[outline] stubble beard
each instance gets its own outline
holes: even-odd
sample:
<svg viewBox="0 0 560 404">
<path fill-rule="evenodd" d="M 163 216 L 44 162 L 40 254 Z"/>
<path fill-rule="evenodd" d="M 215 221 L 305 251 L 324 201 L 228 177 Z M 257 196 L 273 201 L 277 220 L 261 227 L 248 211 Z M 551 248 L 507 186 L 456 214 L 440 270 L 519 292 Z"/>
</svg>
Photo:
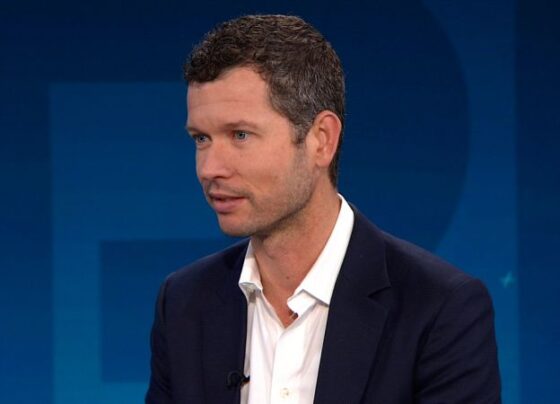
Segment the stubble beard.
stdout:
<svg viewBox="0 0 560 404">
<path fill-rule="evenodd" d="M 298 224 L 304 223 L 305 210 L 311 200 L 315 186 L 312 174 L 305 164 L 305 156 L 303 152 L 295 154 L 295 158 L 287 179 L 281 184 L 283 189 L 279 192 L 275 192 L 267 198 L 257 201 L 253 195 L 247 195 L 247 201 L 252 207 L 251 211 L 252 215 L 245 223 L 234 227 L 228 228 L 220 223 L 220 227 L 225 234 L 235 237 L 249 237 L 266 238 L 274 234 L 282 232 L 296 231 Z"/>
</svg>

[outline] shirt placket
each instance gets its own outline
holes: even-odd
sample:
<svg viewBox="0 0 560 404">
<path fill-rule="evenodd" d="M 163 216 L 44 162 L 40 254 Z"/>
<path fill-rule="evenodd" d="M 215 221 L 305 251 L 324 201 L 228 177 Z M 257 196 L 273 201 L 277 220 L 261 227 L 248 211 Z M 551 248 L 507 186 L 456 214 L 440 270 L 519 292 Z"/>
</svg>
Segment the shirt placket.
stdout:
<svg viewBox="0 0 560 404">
<path fill-rule="evenodd" d="M 271 383 L 271 404 L 295 404 L 299 402 L 300 383 L 303 363 L 305 353 L 306 339 L 305 328 L 303 323 L 305 316 L 312 308 L 314 304 L 314 299 L 304 293 L 300 293 L 289 300 L 289 306 L 298 316 L 296 320 L 287 328 L 283 330 L 278 340 L 274 354 L 274 364 Z"/>
<path fill-rule="evenodd" d="M 298 381 L 299 365 L 303 354 L 304 336 L 301 327 L 294 326 L 284 330 L 277 342 L 276 348 L 274 354 L 274 363 L 271 382 L 270 401 L 271 404 L 290 404 L 298 402 Z"/>
</svg>

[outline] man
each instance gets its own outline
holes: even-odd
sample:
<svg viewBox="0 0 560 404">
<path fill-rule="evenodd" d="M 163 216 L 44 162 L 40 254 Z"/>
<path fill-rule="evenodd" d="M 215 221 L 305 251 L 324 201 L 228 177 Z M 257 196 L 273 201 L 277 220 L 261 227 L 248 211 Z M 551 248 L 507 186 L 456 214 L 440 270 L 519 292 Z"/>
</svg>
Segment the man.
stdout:
<svg viewBox="0 0 560 404">
<path fill-rule="evenodd" d="M 385 403 L 500 403 L 500 388 L 491 302 L 484 285 L 423 250 L 379 230 L 337 192 L 337 163 L 344 123 L 344 80 L 340 61 L 329 43 L 311 26 L 295 16 L 247 16 L 224 23 L 208 34 L 193 52 L 186 65 L 188 118 L 187 127 L 196 145 L 196 171 L 208 202 L 215 211 L 221 228 L 228 235 L 250 238 L 221 252 L 198 261 L 168 277 L 160 289 L 152 333 L 152 372 L 146 403 Z"/>
</svg>

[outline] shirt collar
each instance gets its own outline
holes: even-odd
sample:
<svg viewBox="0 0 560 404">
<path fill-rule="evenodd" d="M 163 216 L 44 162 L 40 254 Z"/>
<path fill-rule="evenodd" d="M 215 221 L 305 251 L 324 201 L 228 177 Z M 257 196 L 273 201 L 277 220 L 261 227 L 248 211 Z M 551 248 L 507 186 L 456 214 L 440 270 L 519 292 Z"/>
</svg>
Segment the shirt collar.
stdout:
<svg viewBox="0 0 560 404">
<path fill-rule="evenodd" d="M 341 207 L 335 225 L 331 234 L 319 256 L 304 279 L 294 292 L 292 298 L 303 292 L 305 292 L 329 306 L 337 277 L 344 259 L 352 231 L 354 222 L 354 213 L 344 198 L 339 194 L 341 202 Z M 256 261 L 251 243 L 249 243 L 243 266 L 239 280 L 239 286 L 249 302 L 249 297 L 254 291 L 258 291 L 262 292 L 262 284 Z"/>
<path fill-rule="evenodd" d="M 251 241 L 249 243 L 238 284 L 245 296 L 248 302 L 251 294 L 256 291 L 262 292 L 262 288 L 263 289 L 259 272 Z"/>
</svg>

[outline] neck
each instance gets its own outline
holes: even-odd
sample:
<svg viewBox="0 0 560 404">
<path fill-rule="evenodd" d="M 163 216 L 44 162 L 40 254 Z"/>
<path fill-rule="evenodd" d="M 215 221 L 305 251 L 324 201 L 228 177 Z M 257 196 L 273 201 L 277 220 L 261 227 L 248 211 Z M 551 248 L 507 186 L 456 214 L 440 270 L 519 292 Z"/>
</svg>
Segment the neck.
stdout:
<svg viewBox="0 0 560 404">
<path fill-rule="evenodd" d="M 330 187 L 323 192 L 315 192 L 306 207 L 301 210 L 288 227 L 265 236 L 253 236 L 251 240 L 255 256 L 257 261 L 265 295 L 278 312 L 281 307 L 287 309 L 286 301 L 292 294 L 305 277 L 323 249 L 336 223 L 340 207 L 340 200 L 334 188 Z"/>
</svg>

